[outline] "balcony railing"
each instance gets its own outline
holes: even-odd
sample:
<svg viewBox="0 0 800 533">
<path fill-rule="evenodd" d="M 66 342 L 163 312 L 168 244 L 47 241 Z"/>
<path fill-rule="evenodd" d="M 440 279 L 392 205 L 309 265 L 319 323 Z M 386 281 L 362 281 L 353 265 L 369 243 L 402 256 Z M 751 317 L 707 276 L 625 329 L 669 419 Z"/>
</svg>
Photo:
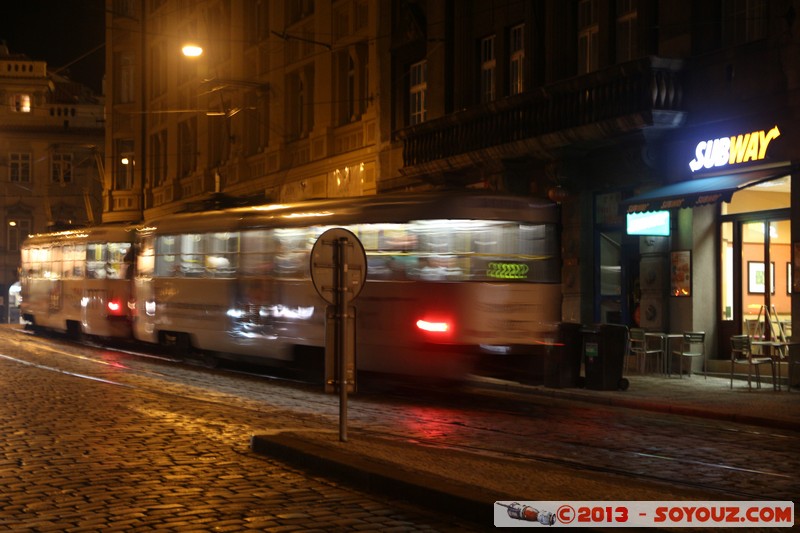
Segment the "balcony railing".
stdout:
<svg viewBox="0 0 800 533">
<path fill-rule="evenodd" d="M 554 150 L 570 142 L 588 142 L 607 138 L 609 134 L 629 132 L 633 128 L 677 125 L 676 113 L 681 116 L 682 88 L 680 77 L 683 63 L 679 60 L 649 57 L 542 87 L 530 93 L 497 101 L 426 122 L 399 132 L 404 144 L 404 167 L 409 168 L 468 153 L 521 142 L 520 151 L 534 139 L 538 150 Z M 609 122 L 608 127 L 580 131 L 580 127 Z M 548 139 L 543 136 L 574 129 L 571 134 Z M 633 115 L 634 120 L 624 120 Z"/>
</svg>

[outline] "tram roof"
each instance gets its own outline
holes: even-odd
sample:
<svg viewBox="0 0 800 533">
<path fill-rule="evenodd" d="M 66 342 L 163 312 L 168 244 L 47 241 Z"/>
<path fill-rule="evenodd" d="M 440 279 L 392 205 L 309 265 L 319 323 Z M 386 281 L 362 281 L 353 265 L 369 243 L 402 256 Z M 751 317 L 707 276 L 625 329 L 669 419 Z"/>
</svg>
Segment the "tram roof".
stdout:
<svg viewBox="0 0 800 533">
<path fill-rule="evenodd" d="M 135 236 L 135 226 L 128 224 L 115 224 L 105 224 L 94 226 L 78 227 L 29 235 L 22 246 L 75 242 L 132 242 Z"/>
<path fill-rule="evenodd" d="M 155 231 L 159 233 L 221 231 L 235 231 L 247 228 L 257 228 L 344 225 L 366 223 L 402 223 L 415 220 L 436 219 L 473 219 L 538 223 L 554 223 L 558 221 L 558 213 L 554 203 L 540 198 L 536 198 L 463 191 L 443 191 L 431 193 L 404 193 L 305 201 L 285 204 L 272 204 L 224 209 L 211 211 L 168 215 L 147 223 L 143 231 Z"/>
</svg>

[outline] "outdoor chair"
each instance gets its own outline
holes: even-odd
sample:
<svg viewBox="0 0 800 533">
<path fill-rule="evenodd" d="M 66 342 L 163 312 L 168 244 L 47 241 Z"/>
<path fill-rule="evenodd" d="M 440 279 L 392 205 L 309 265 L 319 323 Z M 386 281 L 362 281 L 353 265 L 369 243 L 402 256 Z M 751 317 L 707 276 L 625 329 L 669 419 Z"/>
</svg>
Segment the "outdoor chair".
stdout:
<svg viewBox="0 0 800 533">
<path fill-rule="evenodd" d="M 705 332 L 684 332 L 683 335 L 680 350 L 672 352 L 679 357 L 679 377 L 682 378 L 683 370 L 683 362 L 686 358 L 690 360 L 689 371 L 689 376 L 691 376 L 692 368 L 692 364 L 691 360 L 695 358 L 703 358 L 703 369 L 706 380 L 707 378 L 706 364 L 705 357 Z"/>
<path fill-rule="evenodd" d="M 761 389 L 760 365 L 770 365 L 772 372 L 773 388 L 776 388 L 776 379 L 775 364 L 773 358 L 764 356 L 764 357 L 754 356 L 751 349 L 751 340 L 749 335 L 735 335 L 731 337 L 731 382 L 730 387 L 733 388 L 733 377 L 736 364 L 746 364 L 748 367 L 748 387 L 752 389 L 751 381 L 752 371 L 754 368 L 757 382 L 757 388 Z"/>
<path fill-rule="evenodd" d="M 630 328 L 630 352 L 635 358 L 638 370 L 644 373 L 647 369 L 649 359 L 654 359 L 656 362 L 656 368 L 661 369 L 663 368 L 662 362 L 663 350 L 661 346 L 656 347 L 649 344 L 645 330 L 641 328 Z"/>
</svg>

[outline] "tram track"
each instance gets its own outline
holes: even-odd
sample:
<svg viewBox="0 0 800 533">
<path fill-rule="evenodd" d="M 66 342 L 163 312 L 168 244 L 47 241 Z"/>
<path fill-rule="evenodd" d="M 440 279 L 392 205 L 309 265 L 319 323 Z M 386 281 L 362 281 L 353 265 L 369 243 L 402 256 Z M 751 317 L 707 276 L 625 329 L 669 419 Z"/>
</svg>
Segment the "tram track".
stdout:
<svg viewBox="0 0 800 533">
<path fill-rule="evenodd" d="M 714 492 L 722 496 L 749 499 L 763 499 L 764 493 L 739 489 L 733 484 L 712 484 L 673 472 L 696 468 L 720 472 L 708 477 L 724 479 L 730 476 L 759 476 L 786 481 L 792 476 L 770 470 L 684 457 L 651 449 L 624 449 L 609 444 L 603 448 L 567 438 L 557 443 L 561 450 L 572 449 L 572 454 L 512 449 L 480 445 L 473 442 L 491 442 L 502 436 L 529 438 L 528 433 L 495 426 L 485 421 L 494 417 L 520 418 L 542 407 L 533 398 L 525 401 L 515 394 L 490 395 L 486 391 L 467 389 L 460 392 L 457 399 L 435 392 L 422 396 L 418 389 L 413 393 L 365 394 L 365 403 L 354 408 L 360 432 L 367 436 L 388 441 L 411 442 L 423 446 L 520 461 L 544 463 L 572 469 L 668 484 L 674 486 Z M 97 364 L 106 370 L 95 375 L 85 371 L 78 372 L 48 364 L 37 363 L 6 354 L 0 354 L 5 359 L 35 365 L 44 370 L 59 372 L 112 385 L 131 387 L 160 397 L 169 396 L 248 413 L 255 421 L 267 411 L 288 410 L 285 405 L 269 403 L 277 394 L 254 393 L 267 378 L 280 384 L 280 391 L 294 400 L 299 397 L 309 412 L 303 415 L 305 425 L 326 425 L 335 411 L 329 396 L 323 396 L 310 385 L 239 370 L 207 369 L 195 376 L 196 366 L 176 359 L 82 344 L 83 348 L 135 358 L 151 359 L 179 372 L 141 367 L 77 353 L 42 342 L 35 347 L 58 357 L 66 357 L 80 365 Z M 441 433 L 470 432 L 477 435 L 472 443 L 406 434 L 401 431 L 375 429 L 368 424 L 358 422 L 359 418 L 367 419 L 375 412 L 402 410 L 403 404 L 426 408 L 434 402 L 437 409 L 451 409 L 469 415 L 434 421 L 442 429 Z M 736 429 L 724 426 L 725 431 L 754 438 L 766 434 L 781 441 L 780 445 L 792 448 L 798 437 L 781 433 Z M 209 375 L 232 381 L 209 395 Z M 663 467 L 643 468 L 623 468 L 615 465 L 659 464 Z M 125 372 L 126 379 L 112 379 L 107 372 Z M 590 459 L 597 454 L 609 457 L 604 465 Z M 234 424 L 230 431 L 259 430 Z M 493 398 L 492 407 L 486 407 L 487 398 Z M 17 342 L 17 348 L 25 348 L 28 343 Z M 706 424 L 696 423 L 696 428 L 702 428 Z M 243 397 L 250 392 L 254 397 Z M 560 404 L 552 409 L 563 409 Z M 588 457 L 589 461 L 575 458 Z"/>
</svg>

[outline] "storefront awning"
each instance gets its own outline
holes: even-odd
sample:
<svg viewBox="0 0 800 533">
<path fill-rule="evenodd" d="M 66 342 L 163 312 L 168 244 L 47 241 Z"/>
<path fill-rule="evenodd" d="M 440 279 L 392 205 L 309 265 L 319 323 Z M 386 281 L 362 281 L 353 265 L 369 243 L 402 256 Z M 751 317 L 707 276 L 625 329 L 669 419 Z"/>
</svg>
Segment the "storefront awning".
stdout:
<svg viewBox="0 0 800 533">
<path fill-rule="evenodd" d="M 766 181 L 784 176 L 791 171 L 786 169 L 779 170 L 772 169 L 768 171 L 761 171 L 694 179 L 668 185 L 648 191 L 627 199 L 622 202 L 628 213 L 663 210 L 675 208 L 686 208 L 722 202 L 730 202 L 733 193 L 750 186 Z"/>
</svg>

